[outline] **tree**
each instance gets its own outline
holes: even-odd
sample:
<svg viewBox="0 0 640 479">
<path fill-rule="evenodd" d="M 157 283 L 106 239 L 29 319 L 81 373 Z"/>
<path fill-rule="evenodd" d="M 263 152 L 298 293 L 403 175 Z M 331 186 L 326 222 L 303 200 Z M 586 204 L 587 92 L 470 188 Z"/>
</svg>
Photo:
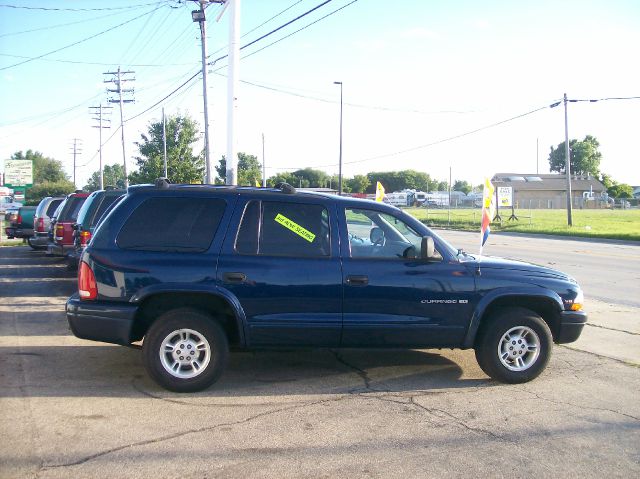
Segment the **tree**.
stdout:
<svg viewBox="0 0 640 479">
<path fill-rule="evenodd" d="M 237 185 L 246 186 L 256 186 L 257 183 L 261 185 L 262 183 L 262 166 L 256 156 L 240 152 L 238 152 L 237 157 L 237 172 L 236 170 Z M 215 167 L 218 176 L 218 180 L 224 185 L 226 181 L 226 159 L 224 155 L 219 161 L 219 165 Z"/>
<path fill-rule="evenodd" d="M 367 174 L 370 184 L 367 192 L 374 193 L 376 182 L 380 181 L 388 192 L 399 191 L 405 189 L 414 189 L 420 191 L 431 191 L 435 189 L 437 182 L 431 179 L 429 174 L 412 170 L 401 170 L 403 171 L 381 172 L 375 172 Z"/>
<path fill-rule="evenodd" d="M 347 180 L 347 183 L 351 191 L 355 193 L 365 193 L 370 184 L 370 181 L 368 177 L 364 175 L 356 175 L 351 179 Z"/>
<path fill-rule="evenodd" d="M 26 190 L 26 197 L 25 199 L 26 205 L 36 205 L 44 198 L 48 196 L 64 196 L 74 191 L 75 189 L 73 183 L 67 180 L 64 180 L 56 182 L 45 181 L 35 185 L 33 187 Z"/>
<path fill-rule="evenodd" d="M 20 151 L 11 155 L 11 160 L 31 160 L 33 163 L 33 184 L 36 185 L 45 182 L 51 182 L 55 183 L 59 182 L 68 181 L 68 177 L 65 173 L 61 162 L 44 156 L 41 152 L 29 150 L 24 153 Z"/>
<path fill-rule="evenodd" d="M 578 175 L 589 174 L 595 177 L 599 176 L 599 168 L 602 156 L 598 149 L 600 145 L 596 138 L 590 135 L 586 135 L 584 140 L 580 141 L 573 139 L 569 141 L 570 151 L 570 163 L 571 173 Z M 552 147 L 548 158 L 551 172 L 565 173 L 565 142 L 561 142 L 557 148 Z"/>
<path fill-rule="evenodd" d="M 473 187 L 467 181 L 455 180 L 454 184 L 452 189 L 455 191 L 459 191 L 464 192 L 467 196 L 473 189 Z"/>
<path fill-rule="evenodd" d="M 123 165 L 119 164 L 115 164 L 113 165 L 105 165 L 103 169 L 103 173 L 104 187 L 113 186 L 119 189 L 125 189 L 125 178 Z M 98 170 L 92 174 L 87 184 L 83 189 L 90 192 L 100 189 L 100 171 Z"/>
<path fill-rule="evenodd" d="M 168 117 L 166 123 L 167 151 L 167 174 L 170 181 L 174 183 L 202 183 L 204 172 L 204 158 L 202 153 L 194 156 L 193 145 L 197 142 L 199 134 L 199 125 L 189 117 L 177 115 Z M 135 157 L 139 171 L 134 172 L 129 175 L 130 182 L 134 184 L 145 183 L 154 183 L 157 178 L 164 176 L 164 160 L 163 131 L 162 122 L 156 122 L 149 125 L 147 134 L 141 134 L 142 142 L 136 142 L 141 156 Z"/>
<path fill-rule="evenodd" d="M 282 172 L 267 179 L 267 185 L 270 187 L 274 187 L 280 183 L 287 183 L 293 185 L 297 185 L 297 179 L 289 172 Z"/>
<path fill-rule="evenodd" d="M 298 185 L 301 179 L 303 182 L 305 179 L 308 184 L 307 188 L 308 187 L 314 187 L 319 188 L 328 187 L 329 179 L 328 175 L 323 171 L 310 168 L 300 169 L 291 173 L 299 180 Z"/>
<path fill-rule="evenodd" d="M 615 183 L 606 190 L 610 197 L 617 198 L 633 198 L 633 189 L 630 185 L 621 183 L 617 183 L 613 182 Z"/>
</svg>

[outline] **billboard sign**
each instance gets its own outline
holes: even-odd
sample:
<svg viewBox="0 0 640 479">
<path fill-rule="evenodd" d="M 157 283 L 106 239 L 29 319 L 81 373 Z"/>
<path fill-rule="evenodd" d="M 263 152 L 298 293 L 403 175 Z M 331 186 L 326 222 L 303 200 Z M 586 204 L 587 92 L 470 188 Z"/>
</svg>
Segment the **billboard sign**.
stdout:
<svg viewBox="0 0 640 479">
<path fill-rule="evenodd" d="M 513 187 L 498 187 L 497 190 L 498 200 L 498 204 L 500 208 L 511 207 L 513 206 Z"/>
<path fill-rule="evenodd" d="M 33 165 L 31 160 L 5 160 L 4 173 L 5 186 L 10 188 L 19 187 L 33 187 Z"/>
</svg>

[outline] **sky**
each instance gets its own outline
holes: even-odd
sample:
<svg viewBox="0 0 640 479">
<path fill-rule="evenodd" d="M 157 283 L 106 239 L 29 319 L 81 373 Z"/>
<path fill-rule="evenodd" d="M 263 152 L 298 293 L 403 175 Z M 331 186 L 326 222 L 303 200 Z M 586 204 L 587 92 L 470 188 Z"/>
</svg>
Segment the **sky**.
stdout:
<svg viewBox="0 0 640 479">
<path fill-rule="evenodd" d="M 569 138 L 583 139 L 588 134 L 598 138 L 603 159 L 599 168 L 619 182 L 640 186 L 640 161 L 637 144 L 640 98 L 640 3 L 636 0 L 495 1 L 431 0 L 332 0 L 286 27 L 242 50 L 237 95 L 237 149 L 266 161 L 267 176 L 308 167 L 338 173 L 340 121 L 340 87 L 333 82 L 343 83 L 343 176 L 348 177 L 369 172 L 414 169 L 441 180 L 464 180 L 476 185 L 497 172 L 548 173 L 549 148 L 565 141 L 564 105 L 549 108 L 566 94 L 570 100 L 597 100 L 568 103 Z M 109 104 L 105 72 L 133 71 L 134 102 L 123 105 L 125 148 L 128 170 L 135 169 L 136 144 L 152 122 L 160 121 L 163 105 L 167 115 L 189 115 L 203 127 L 203 100 L 201 75 L 177 89 L 202 67 L 199 29 L 190 16 L 196 5 L 193 1 L 113 0 L 0 0 L 0 170 L 13 153 L 31 149 L 62 162 L 70 178 L 74 179 L 72 144 L 77 138 L 76 185 L 81 188 L 98 167 L 99 133 L 88 107 L 113 105 L 111 129 L 103 129 L 103 157 L 105 164 L 123 163 L 119 105 Z M 240 8 L 241 42 L 243 46 L 321 4 L 325 0 L 242 0 Z M 224 57 L 209 68 L 208 85 L 211 148 L 214 165 L 226 151 L 227 65 Z M 229 16 L 219 4 L 207 6 L 207 46 L 211 61 L 227 54 Z"/>
</svg>

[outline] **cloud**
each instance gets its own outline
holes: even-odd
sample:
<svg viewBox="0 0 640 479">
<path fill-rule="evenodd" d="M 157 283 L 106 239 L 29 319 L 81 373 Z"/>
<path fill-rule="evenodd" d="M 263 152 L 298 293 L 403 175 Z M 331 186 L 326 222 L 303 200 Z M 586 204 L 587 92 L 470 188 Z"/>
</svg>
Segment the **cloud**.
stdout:
<svg viewBox="0 0 640 479">
<path fill-rule="evenodd" d="M 488 21 L 483 19 L 475 19 L 471 21 L 471 25 L 477 29 L 484 30 L 489 29 L 490 25 Z"/>
<path fill-rule="evenodd" d="M 13 82 L 15 78 L 14 77 L 13 75 L 9 74 L 5 74 L 3 77 L 4 80 L 8 82 Z"/>
<path fill-rule="evenodd" d="M 404 38 L 415 39 L 433 39 L 439 36 L 435 31 L 426 29 L 421 27 L 416 27 L 403 31 L 400 35 Z"/>
</svg>

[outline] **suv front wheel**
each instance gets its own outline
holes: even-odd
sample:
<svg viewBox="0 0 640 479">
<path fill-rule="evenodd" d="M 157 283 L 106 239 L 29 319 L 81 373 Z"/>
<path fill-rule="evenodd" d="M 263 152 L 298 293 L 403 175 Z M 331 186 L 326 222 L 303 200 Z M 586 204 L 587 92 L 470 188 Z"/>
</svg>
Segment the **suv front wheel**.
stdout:
<svg viewBox="0 0 640 479">
<path fill-rule="evenodd" d="M 545 368 L 550 358 L 553 343 L 551 331 L 543 319 L 534 312 L 524 308 L 505 308 L 494 314 L 482 328 L 476 341 L 475 350 L 476 359 L 482 370 L 489 376 L 499 381 L 507 383 L 522 383 L 530 381 L 539 375 Z"/>
<path fill-rule="evenodd" d="M 218 380 L 226 365 L 229 349 L 227 337 L 220 325 L 209 315 L 190 309 L 176 309 L 163 314 L 153 323 L 146 335 L 143 344 L 144 363 L 149 375 L 161 386 L 174 392 L 192 392 L 204 390 Z"/>
</svg>

